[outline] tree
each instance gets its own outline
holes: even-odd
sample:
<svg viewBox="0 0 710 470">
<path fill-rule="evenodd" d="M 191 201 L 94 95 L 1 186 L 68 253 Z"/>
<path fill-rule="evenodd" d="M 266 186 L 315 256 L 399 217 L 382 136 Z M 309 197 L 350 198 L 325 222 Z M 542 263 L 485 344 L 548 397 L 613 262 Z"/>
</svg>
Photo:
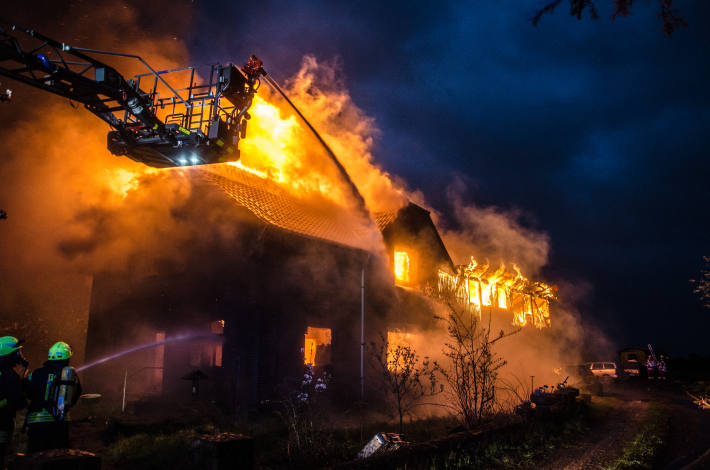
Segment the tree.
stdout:
<svg viewBox="0 0 710 470">
<path fill-rule="evenodd" d="M 673 0 L 658 0 L 659 6 L 659 13 L 656 15 L 663 21 L 663 30 L 665 35 L 670 36 L 679 28 L 687 26 L 686 20 L 678 16 L 673 4 Z M 585 11 L 589 13 L 590 17 L 597 20 L 599 16 L 594 0 L 569 0 L 571 15 L 581 19 Z M 614 12 L 611 19 L 618 17 L 629 17 L 632 13 L 631 9 L 635 0 L 613 0 L 614 4 Z M 564 0 L 552 0 L 547 3 L 535 13 L 532 19 L 533 26 L 538 24 L 543 15 L 554 12 L 554 9 Z"/>
<path fill-rule="evenodd" d="M 497 387 L 499 371 L 507 362 L 493 351 L 494 344 L 506 337 L 519 332 L 519 329 L 506 334 L 502 331 L 492 340 L 490 333 L 490 319 L 487 327 L 482 327 L 480 318 L 474 313 L 455 307 L 448 301 L 449 315 L 444 319 L 451 342 L 445 344 L 443 352 L 450 362 L 448 368 L 436 363 L 436 369 L 448 383 L 452 401 L 451 407 L 459 414 L 462 422 L 470 430 L 495 413 L 497 402 Z"/>
<path fill-rule="evenodd" d="M 700 298 L 703 302 L 706 308 L 710 308 L 710 257 L 705 256 L 703 257 L 705 265 L 701 270 L 701 278 L 697 280 L 689 280 L 695 286 L 694 291 Z"/>
<path fill-rule="evenodd" d="M 441 391 L 441 388 L 437 391 L 437 382 L 434 370 L 426 356 L 421 363 L 415 349 L 409 345 L 391 345 L 383 336 L 381 344 L 371 343 L 375 361 L 382 376 L 386 391 L 392 400 L 399 418 L 399 432 L 403 433 L 403 416 L 411 412 L 424 396 L 431 396 Z"/>
</svg>

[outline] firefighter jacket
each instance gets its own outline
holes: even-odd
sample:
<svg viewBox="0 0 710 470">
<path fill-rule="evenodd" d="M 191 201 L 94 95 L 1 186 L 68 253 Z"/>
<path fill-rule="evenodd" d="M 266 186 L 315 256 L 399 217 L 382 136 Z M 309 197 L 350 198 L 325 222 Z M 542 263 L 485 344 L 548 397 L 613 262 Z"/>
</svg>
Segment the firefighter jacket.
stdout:
<svg viewBox="0 0 710 470">
<path fill-rule="evenodd" d="M 26 405 L 23 383 L 19 375 L 10 367 L 0 367 L 0 443 L 7 442 L 11 436 L 6 434 L 13 431 L 16 411 L 23 409 Z"/>
<path fill-rule="evenodd" d="M 55 389 L 59 386 L 62 369 L 68 365 L 69 360 L 57 360 L 53 361 L 46 361 L 42 367 L 32 372 L 28 378 L 28 392 L 30 403 L 28 411 L 27 422 L 28 425 L 45 422 L 52 422 L 57 421 L 51 411 L 57 407 L 53 400 L 56 393 Z M 81 393 L 81 385 L 77 376 L 75 380 L 75 388 L 69 407 L 73 406 L 77 401 Z M 69 421 L 69 417 L 67 413 L 65 420 Z"/>
</svg>

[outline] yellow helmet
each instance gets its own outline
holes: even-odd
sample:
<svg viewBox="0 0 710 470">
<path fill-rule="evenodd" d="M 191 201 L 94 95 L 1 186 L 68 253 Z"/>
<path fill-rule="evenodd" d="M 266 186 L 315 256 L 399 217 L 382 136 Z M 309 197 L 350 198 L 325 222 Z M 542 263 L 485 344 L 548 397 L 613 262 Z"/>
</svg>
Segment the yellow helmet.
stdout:
<svg viewBox="0 0 710 470">
<path fill-rule="evenodd" d="M 69 359 L 73 354 L 71 347 L 67 343 L 59 341 L 49 348 L 48 359 L 51 360 L 60 360 Z"/>
<path fill-rule="evenodd" d="M 0 338 L 0 356 L 6 356 L 20 349 L 23 340 L 19 340 L 12 336 L 5 336 Z"/>
</svg>

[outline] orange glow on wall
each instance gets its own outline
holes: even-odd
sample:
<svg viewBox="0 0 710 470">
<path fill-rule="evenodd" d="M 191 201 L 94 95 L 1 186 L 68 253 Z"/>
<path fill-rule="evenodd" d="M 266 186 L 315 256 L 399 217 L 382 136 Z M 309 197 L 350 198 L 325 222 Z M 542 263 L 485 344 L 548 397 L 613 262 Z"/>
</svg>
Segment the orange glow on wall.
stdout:
<svg viewBox="0 0 710 470">
<path fill-rule="evenodd" d="M 415 336 L 414 334 L 398 331 L 388 331 L 387 336 L 387 365 L 388 369 L 393 371 L 397 367 L 395 353 L 398 347 L 406 347 L 410 348 L 414 346 L 412 344 Z M 403 360 L 400 356 L 400 362 Z M 400 367 L 403 364 L 399 364 Z"/>
</svg>

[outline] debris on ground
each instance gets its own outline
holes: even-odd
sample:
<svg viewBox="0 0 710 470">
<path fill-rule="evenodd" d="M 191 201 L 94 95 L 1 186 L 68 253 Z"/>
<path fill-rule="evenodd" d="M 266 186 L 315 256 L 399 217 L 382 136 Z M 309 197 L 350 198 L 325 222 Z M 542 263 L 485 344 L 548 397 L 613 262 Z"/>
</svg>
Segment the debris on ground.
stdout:
<svg viewBox="0 0 710 470">
<path fill-rule="evenodd" d="M 361 459 L 367 458 L 377 453 L 381 453 L 391 451 L 399 448 L 407 444 L 407 442 L 403 440 L 401 434 L 391 433 L 377 433 L 363 448 L 358 454 L 356 458 Z"/>
</svg>

